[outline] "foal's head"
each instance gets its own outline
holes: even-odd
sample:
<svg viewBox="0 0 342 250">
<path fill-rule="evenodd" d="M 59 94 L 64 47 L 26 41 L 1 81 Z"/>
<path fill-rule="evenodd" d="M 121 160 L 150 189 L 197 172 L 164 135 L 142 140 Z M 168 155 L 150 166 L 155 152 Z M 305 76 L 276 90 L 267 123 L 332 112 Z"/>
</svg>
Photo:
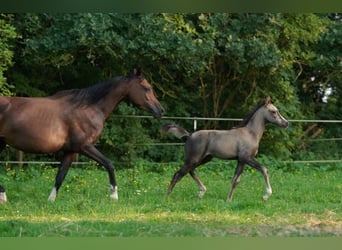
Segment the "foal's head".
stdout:
<svg viewBox="0 0 342 250">
<path fill-rule="evenodd" d="M 144 78 L 139 70 L 135 70 L 134 75 L 131 79 L 130 86 L 127 96 L 129 100 L 142 109 L 149 111 L 151 111 L 154 117 L 159 118 L 163 115 L 164 111 L 164 110 L 160 103 L 155 96 L 152 87 L 146 79 Z"/>
<path fill-rule="evenodd" d="M 289 123 L 280 113 L 276 107 L 272 104 L 270 97 L 267 97 L 265 101 L 264 110 L 265 108 L 264 115 L 265 119 L 269 122 L 285 128 L 288 127 Z"/>
</svg>

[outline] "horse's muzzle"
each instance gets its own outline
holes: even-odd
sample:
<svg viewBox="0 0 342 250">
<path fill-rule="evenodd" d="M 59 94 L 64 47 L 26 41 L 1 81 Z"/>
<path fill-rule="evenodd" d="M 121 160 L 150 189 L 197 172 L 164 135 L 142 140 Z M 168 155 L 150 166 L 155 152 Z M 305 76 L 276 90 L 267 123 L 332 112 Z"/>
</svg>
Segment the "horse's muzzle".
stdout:
<svg viewBox="0 0 342 250">
<path fill-rule="evenodd" d="M 164 112 L 164 108 L 159 104 L 155 105 L 149 105 L 149 107 L 148 107 L 151 111 L 154 118 L 161 118 L 163 116 Z"/>
</svg>

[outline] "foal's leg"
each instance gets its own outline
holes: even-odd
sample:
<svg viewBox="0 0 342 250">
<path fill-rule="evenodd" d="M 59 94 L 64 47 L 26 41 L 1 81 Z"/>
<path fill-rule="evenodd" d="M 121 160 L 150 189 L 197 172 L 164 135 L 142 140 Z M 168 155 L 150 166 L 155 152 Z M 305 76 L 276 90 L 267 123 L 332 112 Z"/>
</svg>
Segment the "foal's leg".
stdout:
<svg viewBox="0 0 342 250">
<path fill-rule="evenodd" d="M 255 160 L 255 159 L 252 158 L 247 161 L 247 164 L 256 169 L 260 171 L 263 175 L 265 180 L 266 188 L 266 192 L 264 196 L 263 195 L 263 200 L 267 200 L 271 195 L 272 193 L 272 189 L 270 183 L 267 169 Z"/>
<path fill-rule="evenodd" d="M 55 185 L 52 190 L 49 196 L 48 200 L 51 201 L 55 201 L 57 194 L 58 191 L 61 185 L 64 180 L 67 173 L 71 164 L 74 160 L 76 156 L 76 153 L 65 153 L 62 158 L 61 163 L 58 169 L 57 175 L 56 176 Z"/>
<path fill-rule="evenodd" d="M 194 170 L 199 166 L 204 164 L 208 162 L 213 158 L 211 155 L 206 155 L 203 159 L 197 160 L 192 159 L 186 162 L 180 170 L 175 173 L 168 188 L 167 194 L 169 196 L 177 182 L 179 182 L 183 177 L 185 175 L 190 172 L 191 177 L 192 177 L 199 187 L 200 191 L 199 194 L 199 198 L 203 197 L 206 191 L 206 188 L 195 173 Z"/>
<path fill-rule="evenodd" d="M 189 172 L 192 177 L 199 187 L 200 191 L 199 194 L 199 198 L 202 199 L 207 189 L 206 188 L 199 178 L 195 173 L 195 168 L 196 168 L 201 165 L 203 165 L 208 162 L 212 160 L 213 156 L 211 155 L 206 155 L 201 161 L 199 164 L 195 164 L 193 168 Z"/>
<path fill-rule="evenodd" d="M 110 186 L 111 192 L 110 198 L 115 199 L 113 200 L 118 200 L 118 190 L 115 178 L 114 167 L 111 161 L 108 159 L 92 145 L 87 145 L 82 149 L 82 153 L 104 166 L 108 173 L 109 177 Z"/>
<path fill-rule="evenodd" d="M 204 185 L 195 173 L 193 169 L 191 172 L 190 170 L 190 174 L 199 187 L 200 191 L 198 196 L 200 199 L 203 198 L 204 195 L 206 191 L 206 187 Z"/>
<path fill-rule="evenodd" d="M 186 168 L 185 164 L 180 170 L 175 173 L 170 183 L 167 191 L 167 195 L 170 195 L 177 182 L 178 182 L 182 179 L 184 175 L 188 173 L 189 172 L 185 170 Z"/>
<path fill-rule="evenodd" d="M 230 191 L 227 197 L 227 202 L 230 202 L 232 199 L 234 190 L 238 183 L 239 183 L 242 172 L 243 172 L 245 163 L 238 161 L 232 181 L 232 183 Z"/>
<path fill-rule="evenodd" d="M 5 189 L 4 187 L 0 185 L 0 204 L 5 203 L 7 202 L 7 198 Z M 0 140 L 0 153 L 5 149 L 6 145 L 6 143 L 4 141 Z"/>
</svg>

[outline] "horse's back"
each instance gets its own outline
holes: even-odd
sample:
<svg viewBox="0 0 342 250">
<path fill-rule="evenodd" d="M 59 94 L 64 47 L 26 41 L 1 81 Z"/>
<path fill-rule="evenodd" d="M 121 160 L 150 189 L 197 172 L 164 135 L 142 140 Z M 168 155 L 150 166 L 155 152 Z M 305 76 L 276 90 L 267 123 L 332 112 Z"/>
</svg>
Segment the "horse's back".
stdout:
<svg viewBox="0 0 342 250">
<path fill-rule="evenodd" d="M 0 97 L 0 137 L 8 144 L 13 147 L 27 152 L 38 153 L 48 153 L 57 151 L 64 145 L 67 131 L 65 129 L 64 121 L 61 116 L 65 113 L 65 110 L 56 103 L 46 98 L 13 97 Z"/>
<path fill-rule="evenodd" d="M 0 115 L 6 111 L 9 107 L 10 106 L 10 102 L 9 97 L 4 96 L 0 96 Z"/>
</svg>

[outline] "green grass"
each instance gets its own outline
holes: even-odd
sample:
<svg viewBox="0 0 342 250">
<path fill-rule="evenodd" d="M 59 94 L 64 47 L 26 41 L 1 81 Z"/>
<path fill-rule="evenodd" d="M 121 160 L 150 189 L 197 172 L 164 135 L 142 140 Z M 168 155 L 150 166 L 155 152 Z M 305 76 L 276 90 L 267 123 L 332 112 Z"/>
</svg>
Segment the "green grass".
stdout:
<svg viewBox="0 0 342 250">
<path fill-rule="evenodd" d="M 121 169 L 116 171 L 119 185 L 119 201 L 115 202 L 109 199 L 108 177 L 106 172 L 95 167 L 71 168 L 55 202 L 51 203 L 47 199 L 54 182 L 56 169 L 32 166 L 25 170 L 12 170 L 3 175 L 0 182 L 6 186 L 9 202 L 0 206 L 0 236 L 28 237 L 55 236 L 204 236 L 212 237 L 217 236 L 342 236 L 342 166 L 313 167 L 307 166 L 273 169 L 269 165 L 270 178 L 274 194 L 265 203 L 261 198 L 265 191 L 265 186 L 261 173 L 249 169 L 243 173 L 240 184 L 237 186 L 232 203 L 225 203 L 234 169 L 233 163 L 214 162 L 198 169 L 197 173 L 208 189 L 203 199 L 199 201 L 197 186 L 188 175 L 177 185 L 169 198 L 165 197 L 166 189 L 173 174 L 177 169 L 178 165 L 157 165 L 139 164 L 133 169 Z"/>
</svg>

